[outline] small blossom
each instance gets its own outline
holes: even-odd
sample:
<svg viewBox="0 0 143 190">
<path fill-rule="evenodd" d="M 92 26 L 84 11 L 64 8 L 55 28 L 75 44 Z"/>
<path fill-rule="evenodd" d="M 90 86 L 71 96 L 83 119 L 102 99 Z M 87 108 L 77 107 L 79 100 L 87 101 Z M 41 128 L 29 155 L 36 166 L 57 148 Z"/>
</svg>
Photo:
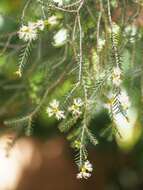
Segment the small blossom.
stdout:
<svg viewBox="0 0 143 190">
<path fill-rule="evenodd" d="M 115 23 L 113 23 L 112 29 L 114 34 L 118 34 L 120 31 L 120 29 L 119 25 L 118 25 Z"/>
<path fill-rule="evenodd" d="M 41 31 L 43 31 L 45 27 L 45 24 L 43 20 L 38 20 L 36 23 L 37 30 L 38 29 Z"/>
<path fill-rule="evenodd" d="M 19 34 L 19 38 L 27 42 L 28 41 L 36 40 L 38 36 L 37 35 L 37 30 L 35 29 L 33 24 L 29 23 L 28 26 L 23 25 L 20 29 L 18 33 Z"/>
<path fill-rule="evenodd" d="M 66 43 L 68 36 L 68 30 L 64 28 L 61 29 L 55 34 L 53 38 L 54 42 L 53 45 L 57 47 L 64 45 Z"/>
<path fill-rule="evenodd" d="M 60 110 L 59 107 L 59 102 L 57 100 L 53 100 L 50 104 L 50 106 L 46 109 L 48 110 L 46 110 L 49 116 L 50 117 L 54 116 L 59 120 L 63 118 L 64 119 L 65 118 L 64 111 Z"/>
<path fill-rule="evenodd" d="M 77 140 L 75 140 L 74 143 L 74 147 L 78 149 L 82 148 L 81 147 L 81 142 Z"/>
<path fill-rule="evenodd" d="M 28 22 L 28 27 L 36 31 L 37 33 L 37 29 L 36 22 Z"/>
<path fill-rule="evenodd" d="M 75 99 L 74 99 L 72 107 L 71 105 L 68 110 L 71 112 L 72 112 L 73 115 L 78 116 L 82 114 L 81 110 L 82 104 L 83 106 L 83 101 L 79 98 Z"/>
<path fill-rule="evenodd" d="M 133 25 L 129 25 L 125 27 L 124 36 L 129 38 L 129 40 L 132 44 L 133 43 L 135 42 L 137 37 L 140 38 L 140 34 L 138 32 L 137 26 Z"/>
<path fill-rule="evenodd" d="M 82 179 L 83 177 L 82 172 L 81 172 L 77 174 L 77 179 Z"/>
<path fill-rule="evenodd" d="M 92 176 L 91 175 L 91 174 L 87 172 L 81 172 L 77 174 L 77 179 L 83 179 L 81 178 L 87 179 Z"/>
<path fill-rule="evenodd" d="M 119 86 L 121 83 L 122 82 L 121 77 L 121 71 L 119 67 L 115 67 L 113 70 L 112 78 L 113 82 L 113 83 L 115 86 Z"/>
<path fill-rule="evenodd" d="M 45 26 L 45 24 L 44 20 L 39 20 L 36 22 L 28 22 L 28 23 L 27 27 L 26 25 L 21 26 L 20 30 L 18 32 L 20 40 L 21 39 L 27 42 L 28 41 L 36 40 L 38 37 L 38 31 L 43 31 Z"/>
<path fill-rule="evenodd" d="M 87 160 L 84 165 L 85 169 L 90 172 L 94 171 L 93 170 L 92 164 Z"/>
<path fill-rule="evenodd" d="M 51 25 L 56 25 L 58 23 L 57 18 L 56 16 L 52 16 L 48 18 L 48 23 Z"/>
<path fill-rule="evenodd" d="M 77 107 L 81 107 L 83 104 L 83 100 L 82 102 L 81 98 L 76 98 L 78 99 L 74 99 L 74 105 L 79 106 Z"/>
<path fill-rule="evenodd" d="M 93 171 L 93 169 L 92 164 L 87 160 L 83 165 L 81 168 L 80 172 L 77 174 L 77 179 L 83 179 L 81 178 L 88 179 L 91 175 L 91 173 L 89 173 Z"/>
<path fill-rule="evenodd" d="M 15 73 L 19 78 L 20 76 L 21 78 L 22 74 L 20 70 L 19 68 Z"/>
<path fill-rule="evenodd" d="M 103 48 L 105 45 L 105 39 L 99 38 L 98 41 L 98 51 L 100 52 Z"/>
<path fill-rule="evenodd" d="M 118 35 L 120 32 L 120 26 L 118 25 L 114 22 L 112 24 L 112 30 L 110 26 L 108 29 L 109 33 L 112 34 L 112 33 L 116 35 Z M 115 43 L 116 43 L 116 42 L 115 41 Z"/>
</svg>

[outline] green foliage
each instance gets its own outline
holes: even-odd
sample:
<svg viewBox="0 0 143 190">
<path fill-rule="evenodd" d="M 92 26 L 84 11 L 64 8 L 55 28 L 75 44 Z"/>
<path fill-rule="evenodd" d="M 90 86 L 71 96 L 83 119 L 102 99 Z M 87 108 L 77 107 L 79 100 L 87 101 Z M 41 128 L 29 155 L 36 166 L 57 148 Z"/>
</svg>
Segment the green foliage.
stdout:
<svg viewBox="0 0 143 190">
<path fill-rule="evenodd" d="M 7 82 L 11 88 L 10 94 L 11 98 L 9 104 L 5 98 L 1 105 L 7 105 L 4 113 L 0 108 L 0 115 L 5 119 L 6 117 L 5 125 L 14 127 L 19 126 L 28 137 L 34 129 L 33 122 L 36 116 L 42 112 L 47 112 L 51 118 L 62 120 L 58 122 L 60 131 L 65 133 L 72 146 L 77 153 L 75 160 L 78 165 L 80 173 L 88 157 L 87 149 L 89 143 L 96 146 L 98 141 L 90 124 L 96 113 L 106 107 L 108 111 L 111 121 L 110 125 L 100 134 L 108 139 L 118 136 L 122 136 L 118 128 L 120 121 L 118 121 L 118 116 L 123 117 L 129 124 L 130 120 L 127 112 L 133 108 L 137 109 L 138 118 L 142 118 L 143 91 L 142 64 L 142 46 L 143 32 L 138 23 L 137 19 L 140 14 L 142 3 L 139 1 L 129 1 L 125 3 L 117 0 L 100 0 L 96 1 L 92 0 L 59 1 L 59 3 L 53 0 L 39 0 L 35 1 L 27 1 L 22 9 L 20 30 L 16 26 L 20 24 L 16 20 L 15 30 L 11 33 L 1 34 L 0 38 L 2 39 L 0 67 L 4 70 L 11 61 L 7 62 L 7 57 L 13 58 L 17 61 L 14 57 L 20 56 L 16 74 L 11 74 L 10 80 L 1 70 L 0 77 L 1 81 L 2 94 L 9 94 L 5 90 Z M 129 12 L 128 7 L 131 7 L 132 14 L 128 19 L 126 15 Z M 16 110 L 9 110 L 9 106 L 12 108 L 16 101 Z M 7 120 L 10 116 L 18 119 Z M 23 47 L 22 39 L 25 43 Z M 59 99 L 53 102 L 54 99 Z"/>
<path fill-rule="evenodd" d="M 30 53 L 31 53 L 32 45 L 31 41 L 27 43 L 25 47 L 21 50 L 21 52 L 19 56 L 19 65 L 18 72 L 17 75 L 18 73 L 20 77 L 21 77 L 24 67 L 24 66 L 28 60 Z"/>
</svg>

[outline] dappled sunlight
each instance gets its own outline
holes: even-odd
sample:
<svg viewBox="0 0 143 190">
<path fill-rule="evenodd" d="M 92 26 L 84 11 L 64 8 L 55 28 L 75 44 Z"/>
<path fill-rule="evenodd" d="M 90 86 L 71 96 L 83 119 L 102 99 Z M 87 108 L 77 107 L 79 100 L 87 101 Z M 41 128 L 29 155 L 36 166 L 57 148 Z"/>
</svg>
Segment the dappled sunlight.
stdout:
<svg viewBox="0 0 143 190">
<path fill-rule="evenodd" d="M 7 136 L 4 137 L 1 137 L 0 142 L 0 189 L 5 190 L 15 190 L 15 189 L 21 178 L 21 176 L 25 168 L 29 166 L 31 164 L 31 160 L 34 152 L 34 147 L 33 149 L 32 144 L 25 140 L 18 140 L 14 146 L 7 152 L 9 150 L 7 149 L 9 145 L 7 144 L 8 142 L 9 141 Z"/>
<path fill-rule="evenodd" d="M 0 190 L 39 190 L 43 184 L 46 189 L 57 189 L 57 186 L 61 190 L 65 187 L 69 190 L 77 189 L 78 185 L 76 182 L 76 180 L 73 166 L 71 162 L 71 159 L 67 159 L 65 152 L 68 154 L 66 143 L 63 139 L 58 137 L 50 139 L 46 141 L 41 141 L 37 139 L 33 138 L 22 138 L 18 139 L 11 149 L 9 149 L 11 139 L 8 135 L 4 135 L 6 136 L 0 138 Z M 55 178 L 59 182 L 54 183 Z"/>
<path fill-rule="evenodd" d="M 116 118 L 116 122 L 117 128 L 121 136 L 117 135 L 116 136 L 117 142 L 120 147 L 125 150 L 130 150 L 135 145 L 139 138 L 141 133 L 141 129 L 139 125 L 137 125 L 137 117 L 138 117 L 136 109 L 130 108 L 128 112 L 128 121 L 122 114 L 118 114 Z"/>
</svg>

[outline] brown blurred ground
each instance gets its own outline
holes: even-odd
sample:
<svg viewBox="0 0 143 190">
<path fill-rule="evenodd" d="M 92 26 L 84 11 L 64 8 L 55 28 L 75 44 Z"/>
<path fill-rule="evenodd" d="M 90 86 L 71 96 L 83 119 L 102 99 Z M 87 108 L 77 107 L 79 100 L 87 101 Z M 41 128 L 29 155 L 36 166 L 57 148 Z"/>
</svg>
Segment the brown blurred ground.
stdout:
<svg viewBox="0 0 143 190">
<path fill-rule="evenodd" d="M 2 164 L 0 167 L 0 190 L 85 190 L 89 189 L 90 190 L 94 189 L 99 190 L 143 190 L 143 175 L 136 166 L 136 156 L 133 152 L 127 153 L 122 153 L 117 146 L 113 146 L 113 142 L 99 145 L 93 149 L 89 149 L 89 158 L 93 164 L 94 170 L 92 177 L 88 180 L 77 180 L 76 178 L 77 168 L 74 162 L 74 155 L 66 140 L 62 137 L 57 136 L 44 141 L 33 137 L 28 138 L 24 137 L 17 140 L 14 146 L 11 150 L 9 154 L 8 160 L 13 160 L 9 163 L 4 161 L 0 157 L 0 164 Z M 9 144 L 14 134 L 3 135 L 0 139 L 0 148 L 2 147 L 6 148 L 6 145 Z M 3 173 L 8 176 L 5 181 L 1 180 Z M 4 171 L 2 174 L 1 172 L 2 167 Z M 112 146 L 107 146 L 109 144 Z"/>
<path fill-rule="evenodd" d="M 14 153 L 16 155 L 16 159 L 17 169 L 21 170 L 21 173 L 17 182 L 14 190 L 84 190 L 90 189 L 103 190 L 139 190 L 143 189 L 142 184 L 143 179 L 139 174 L 134 171 L 134 157 L 130 156 L 130 154 L 121 154 L 121 152 L 110 149 L 110 150 L 97 151 L 95 147 L 92 152 L 91 150 L 89 156 L 91 161 L 94 167 L 94 171 L 92 177 L 88 180 L 83 180 L 79 181 L 76 178 L 77 169 L 74 162 L 74 158 L 72 155 L 71 150 L 67 144 L 67 142 L 61 137 L 54 137 L 44 142 L 38 139 L 32 138 L 22 138 L 18 140 L 13 148 Z M 13 190 L 9 187 L 0 190 Z"/>
</svg>

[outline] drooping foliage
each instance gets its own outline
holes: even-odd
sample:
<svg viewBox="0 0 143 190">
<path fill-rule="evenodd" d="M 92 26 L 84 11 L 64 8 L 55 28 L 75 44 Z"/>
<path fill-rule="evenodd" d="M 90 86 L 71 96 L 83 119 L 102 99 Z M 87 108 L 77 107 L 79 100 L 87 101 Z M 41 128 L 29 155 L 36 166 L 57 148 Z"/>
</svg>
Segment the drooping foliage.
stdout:
<svg viewBox="0 0 143 190">
<path fill-rule="evenodd" d="M 76 178 L 87 178 L 91 176 L 92 166 L 88 161 L 88 155 L 87 146 L 90 143 L 96 146 L 98 142 L 96 137 L 95 130 L 90 127 L 90 124 L 98 112 L 102 110 L 106 110 L 111 120 L 109 125 L 101 134 L 107 134 L 113 137 L 117 135 L 123 138 L 118 128 L 118 123 L 122 121 L 127 124 L 131 122 L 129 113 L 130 109 L 135 107 L 140 124 L 142 121 L 143 87 L 142 66 L 142 41 L 143 37 L 142 24 L 139 19 L 142 9 L 142 1 L 108 0 L 69 0 L 65 1 L 51 0 L 29 0 L 24 2 L 19 20 L 15 20 L 16 24 L 15 28 L 12 32 L 2 33 L 0 37 L 3 40 L 1 52 L 1 71 L 0 75 L 1 81 L 1 96 L 9 95 L 1 101 L 0 115 L 4 118 L 4 122 L 7 127 L 14 127 L 19 129 L 18 134 L 22 132 L 30 136 L 34 126 L 33 122 L 35 118 L 41 111 L 46 112 L 48 116 L 59 120 L 59 127 L 60 131 L 65 133 L 76 153 L 75 160 L 79 168 L 79 172 Z M 12 60 L 16 60 L 17 64 L 14 64 Z M 13 114 L 12 108 L 16 110 Z M 14 104 L 18 101 L 18 105 Z"/>
</svg>

